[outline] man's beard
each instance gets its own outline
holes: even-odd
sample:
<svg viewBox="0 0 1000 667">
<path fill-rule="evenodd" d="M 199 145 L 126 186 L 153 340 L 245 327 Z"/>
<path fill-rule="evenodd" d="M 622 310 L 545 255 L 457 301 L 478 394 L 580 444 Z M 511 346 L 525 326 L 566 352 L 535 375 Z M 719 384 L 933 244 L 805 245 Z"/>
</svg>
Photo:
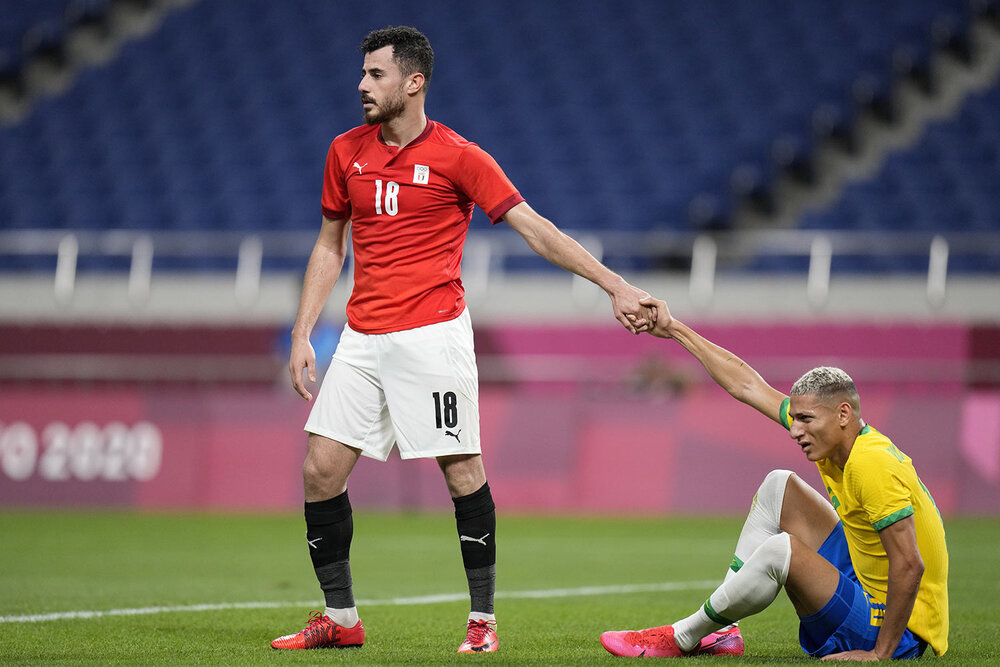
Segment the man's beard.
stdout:
<svg viewBox="0 0 1000 667">
<path fill-rule="evenodd" d="M 369 110 L 363 110 L 363 120 L 368 125 L 374 125 L 391 121 L 401 116 L 405 110 L 405 101 L 401 92 L 386 99 L 380 104 L 376 104 Z"/>
</svg>

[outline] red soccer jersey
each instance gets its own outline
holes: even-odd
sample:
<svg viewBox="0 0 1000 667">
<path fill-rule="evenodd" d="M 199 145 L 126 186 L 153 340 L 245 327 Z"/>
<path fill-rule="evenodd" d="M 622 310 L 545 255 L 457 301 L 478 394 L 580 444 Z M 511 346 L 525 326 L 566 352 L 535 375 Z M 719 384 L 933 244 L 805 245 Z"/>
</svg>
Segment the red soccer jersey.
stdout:
<svg viewBox="0 0 1000 667">
<path fill-rule="evenodd" d="M 378 126 L 361 126 L 335 138 L 328 151 L 322 197 L 322 213 L 329 219 L 351 219 L 355 285 L 347 307 L 348 324 L 356 331 L 373 334 L 409 329 L 456 318 L 466 306 L 460 272 L 463 246 L 475 204 L 495 223 L 523 198 L 489 154 L 445 126 L 428 120 L 426 130 L 403 149 L 385 144 Z"/>
</svg>

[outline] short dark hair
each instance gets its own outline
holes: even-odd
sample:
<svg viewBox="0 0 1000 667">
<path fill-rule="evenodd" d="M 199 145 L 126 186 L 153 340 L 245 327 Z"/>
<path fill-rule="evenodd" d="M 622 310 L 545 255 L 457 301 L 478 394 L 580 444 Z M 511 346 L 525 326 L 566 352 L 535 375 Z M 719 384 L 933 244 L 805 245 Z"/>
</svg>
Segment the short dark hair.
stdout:
<svg viewBox="0 0 1000 667">
<path fill-rule="evenodd" d="M 393 46 L 393 59 L 399 66 L 404 77 L 420 71 L 424 76 L 425 86 L 429 84 L 432 74 L 434 58 L 434 53 L 427 37 L 418 30 L 409 26 L 390 26 L 370 32 L 362 41 L 358 48 L 362 53 L 367 54 L 387 46 Z"/>
</svg>

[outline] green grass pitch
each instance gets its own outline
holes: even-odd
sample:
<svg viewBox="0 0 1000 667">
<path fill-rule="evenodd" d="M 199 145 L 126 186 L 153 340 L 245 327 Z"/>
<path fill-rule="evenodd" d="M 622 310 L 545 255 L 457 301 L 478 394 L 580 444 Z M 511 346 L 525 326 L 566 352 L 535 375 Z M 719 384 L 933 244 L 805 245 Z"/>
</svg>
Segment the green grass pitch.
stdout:
<svg viewBox="0 0 1000 667">
<path fill-rule="evenodd" d="M 272 637 L 301 629 L 310 610 L 322 605 L 305 549 L 303 520 L 293 515 L 140 514 L 113 512 L 8 512 L 0 513 L 0 664 L 409 664 L 582 665 L 623 663 L 603 651 L 597 639 L 602 630 L 639 628 L 666 623 L 689 613 L 700 604 L 728 565 L 741 518 L 648 518 L 630 519 L 500 516 L 498 530 L 498 613 L 502 650 L 493 655 L 459 656 L 454 653 L 463 636 L 468 603 L 453 519 L 448 515 L 356 513 L 352 564 L 356 591 L 369 642 L 361 649 L 277 652 L 267 646 Z M 951 519 L 947 524 L 951 563 L 951 649 L 939 664 L 1000 665 L 1000 573 L 1000 519 Z M 691 660 L 765 665 L 813 662 L 798 649 L 794 614 L 784 594 L 768 611 L 742 622 L 748 653 L 741 658 L 699 658 Z M 88 611 L 105 612 L 97 616 L 50 619 L 43 615 Z M 625 588 L 655 585 L 673 590 L 645 591 Z M 442 601 L 422 600 L 422 596 L 456 594 Z"/>
</svg>

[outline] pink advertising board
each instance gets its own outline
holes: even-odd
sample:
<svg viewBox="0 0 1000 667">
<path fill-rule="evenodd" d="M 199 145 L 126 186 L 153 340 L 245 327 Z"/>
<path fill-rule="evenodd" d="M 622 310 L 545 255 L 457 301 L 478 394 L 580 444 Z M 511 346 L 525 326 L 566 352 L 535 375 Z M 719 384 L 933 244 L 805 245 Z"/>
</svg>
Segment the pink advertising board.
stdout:
<svg viewBox="0 0 1000 667">
<path fill-rule="evenodd" d="M 0 506 L 100 506 L 266 510 L 296 509 L 301 503 L 300 467 L 304 449 L 303 422 L 308 407 L 279 390 L 208 390 L 180 391 L 99 389 L 0 391 Z M 672 399 L 596 395 L 578 391 L 550 392 L 541 387 L 523 389 L 484 388 L 482 398 L 484 455 L 494 494 L 508 511 L 600 513 L 737 513 L 744 509 L 762 476 L 774 468 L 790 468 L 814 483 L 817 474 L 782 428 L 713 387 L 702 385 Z M 945 514 L 1000 513 L 1000 393 L 901 393 L 874 390 L 864 397 L 864 415 L 914 458 L 919 472 Z M 357 507 L 396 509 L 447 509 L 450 504 L 437 467 L 432 461 L 400 461 L 394 457 L 384 464 L 362 458 L 351 481 L 351 496 Z"/>
<path fill-rule="evenodd" d="M 546 377 L 528 372 L 521 381 L 484 382 L 480 392 L 484 457 L 495 497 L 506 512 L 532 512 L 676 514 L 743 513 L 762 477 L 773 468 L 790 468 L 814 484 L 818 475 L 781 427 L 734 400 L 701 376 L 675 344 L 601 328 L 561 337 L 556 332 L 522 327 L 481 331 L 476 340 L 481 360 L 529 371 L 538 364 L 567 365 L 589 360 L 601 381 L 586 381 L 587 374 Z M 261 511 L 296 511 L 302 504 L 300 464 L 306 447 L 302 426 L 310 407 L 281 382 L 247 387 L 239 384 L 0 386 L 0 507 L 103 507 Z M 768 368 L 792 378 L 817 363 L 837 363 L 860 372 L 864 417 L 909 453 L 944 514 L 1000 514 L 1000 391 L 965 387 L 961 380 L 967 352 L 961 328 L 802 327 L 789 334 L 786 327 L 719 327 L 708 333 L 763 371 Z M 352 501 L 357 508 L 447 510 L 452 506 L 434 461 L 400 461 L 394 456 L 385 464 L 362 458 L 350 482 Z M 650 367 L 680 370 L 686 381 L 661 383 L 638 372 Z M 902 381 L 887 382 L 878 372 L 886 363 L 912 366 Z M 787 376 L 773 383 L 787 391 Z"/>
</svg>

